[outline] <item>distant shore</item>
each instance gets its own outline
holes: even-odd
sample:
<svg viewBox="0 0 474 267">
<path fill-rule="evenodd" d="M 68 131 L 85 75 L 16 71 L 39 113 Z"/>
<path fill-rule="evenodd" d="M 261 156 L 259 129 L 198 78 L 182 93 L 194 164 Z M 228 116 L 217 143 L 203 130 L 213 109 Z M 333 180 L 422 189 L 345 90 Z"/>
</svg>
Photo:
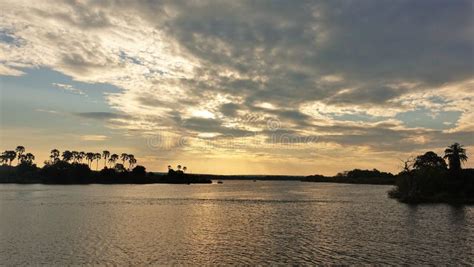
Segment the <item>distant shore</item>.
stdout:
<svg viewBox="0 0 474 267">
<path fill-rule="evenodd" d="M 143 169 L 139 168 L 132 171 L 127 171 L 117 172 L 116 170 L 106 168 L 100 171 L 92 171 L 83 164 L 58 163 L 52 167 L 40 169 L 33 166 L 26 166 L 22 165 L 16 166 L 0 166 L 0 184 L 12 183 L 21 184 L 54 184 L 69 185 L 92 184 L 156 184 L 160 183 L 175 184 L 208 184 L 213 182 L 209 178 L 180 173 L 176 173 L 172 175 L 158 175 L 151 172 L 147 172 Z"/>
</svg>

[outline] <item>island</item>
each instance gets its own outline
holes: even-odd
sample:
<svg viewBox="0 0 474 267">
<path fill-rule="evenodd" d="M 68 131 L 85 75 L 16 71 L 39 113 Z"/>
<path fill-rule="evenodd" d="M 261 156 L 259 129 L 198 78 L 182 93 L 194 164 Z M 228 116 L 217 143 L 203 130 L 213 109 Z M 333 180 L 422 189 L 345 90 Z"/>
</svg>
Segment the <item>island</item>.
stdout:
<svg viewBox="0 0 474 267">
<path fill-rule="evenodd" d="M 193 175 L 185 173 L 186 167 L 182 168 L 179 164 L 176 171 L 169 166 L 169 170 L 167 174 L 158 174 L 151 172 L 147 172 L 145 167 L 141 165 L 137 165 L 137 160 L 133 154 L 121 153 L 123 154 L 112 154 L 106 150 L 101 153 L 72 151 L 66 150 L 62 153 L 56 149 L 51 150 L 50 160 L 44 162 L 44 166 L 40 168 L 34 163 L 35 157 L 33 154 L 25 152 L 25 146 L 17 146 L 16 150 L 8 150 L 3 152 L 0 156 L 0 183 L 10 183 L 29 184 L 33 183 L 48 184 L 141 184 L 164 183 L 181 184 L 212 183 L 212 180 L 206 177 Z M 99 162 L 103 159 L 103 168 L 99 170 Z M 11 165 L 16 158 L 16 166 Z M 97 170 L 92 170 L 92 168 L 94 164 Z"/>
</svg>

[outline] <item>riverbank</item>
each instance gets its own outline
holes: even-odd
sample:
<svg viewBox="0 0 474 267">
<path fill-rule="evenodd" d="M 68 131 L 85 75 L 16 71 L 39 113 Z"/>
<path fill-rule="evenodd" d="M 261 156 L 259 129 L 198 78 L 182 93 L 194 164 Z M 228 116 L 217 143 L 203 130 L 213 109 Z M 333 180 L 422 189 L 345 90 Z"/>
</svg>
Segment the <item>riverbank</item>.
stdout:
<svg viewBox="0 0 474 267">
<path fill-rule="evenodd" d="M 313 182 L 336 183 L 361 184 L 388 185 L 395 185 L 395 177 L 393 174 L 386 172 L 382 172 L 376 169 L 368 170 L 355 169 L 353 170 L 340 173 L 335 176 L 312 175 L 304 177 L 301 181 L 308 182 Z"/>
<path fill-rule="evenodd" d="M 157 175 L 151 172 L 146 172 L 144 168 L 137 167 L 130 171 L 124 170 L 118 171 L 114 169 L 105 168 L 99 171 L 91 171 L 86 164 L 72 164 L 61 162 L 54 165 L 47 166 L 40 169 L 35 166 L 28 165 L 10 166 L 0 166 L 0 183 L 6 184 L 10 183 L 23 184 L 68 184 L 72 185 L 77 184 L 153 184 L 157 183 L 178 184 L 207 184 L 212 183 L 212 180 L 206 177 L 195 176 L 183 173 L 179 173 L 172 175 Z"/>
<path fill-rule="evenodd" d="M 422 203 L 439 203 L 462 204 L 474 204 L 474 169 L 465 169 L 456 171 L 452 171 L 436 168 L 425 168 L 399 174 L 396 178 L 396 187 L 392 190 L 388 192 L 388 196 L 403 203 L 415 204 Z"/>
<path fill-rule="evenodd" d="M 333 183 L 358 184 L 379 185 L 395 185 L 395 178 L 377 177 L 339 177 L 335 176 L 333 177 L 329 177 L 317 175 L 312 175 L 314 176 L 309 176 L 305 177 L 301 180 L 302 182 Z"/>
</svg>

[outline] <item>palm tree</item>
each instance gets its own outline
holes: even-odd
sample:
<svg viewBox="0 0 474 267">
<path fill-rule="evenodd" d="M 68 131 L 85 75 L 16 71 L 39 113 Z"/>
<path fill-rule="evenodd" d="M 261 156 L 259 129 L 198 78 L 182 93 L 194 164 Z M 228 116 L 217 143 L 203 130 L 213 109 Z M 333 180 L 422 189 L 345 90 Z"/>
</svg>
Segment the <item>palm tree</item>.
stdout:
<svg viewBox="0 0 474 267">
<path fill-rule="evenodd" d="M 59 150 L 55 149 L 53 149 L 52 151 L 51 149 L 51 154 L 50 156 L 52 163 L 56 163 L 59 159 L 60 154 Z"/>
<path fill-rule="evenodd" d="M 89 168 L 91 164 L 95 158 L 95 153 L 90 152 L 86 152 L 88 153 L 85 153 L 85 157 L 87 160 Z"/>
<path fill-rule="evenodd" d="M 133 154 L 129 154 L 128 156 L 129 160 L 128 158 L 129 164 L 129 170 L 131 170 L 132 166 L 137 163 L 137 161 L 134 156 Z"/>
<path fill-rule="evenodd" d="M 62 154 L 63 161 L 69 162 L 70 161 L 73 159 L 73 153 L 71 151 L 67 150 L 65 150 Z"/>
<path fill-rule="evenodd" d="M 110 154 L 110 152 L 106 150 L 105 149 L 102 153 L 104 160 L 104 168 L 106 168 L 107 164 L 107 159 L 109 158 Z"/>
<path fill-rule="evenodd" d="M 107 161 L 113 165 L 111 166 L 114 166 L 116 161 L 120 158 L 119 157 L 117 154 L 113 154 L 109 157 L 111 158 Z"/>
<path fill-rule="evenodd" d="M 21 163 L 25 163 L 29 165 L 31 165 L 33 162 L 35 158 L 35 156 L 31 153 L 26 153 L 28 154 L 23 154 L 20 156 L 21 160 Z"/>
<path fill-rule="evenodd" d="M 31 163 L 35 160 L 35 156 L 31 153 L 27 153 L 25 157 L 26 157 L 27 162 L 31 162 Z"/>
<path fill-rule="evenodd" d="M 82 162 L 82 160 L 86 157 L 86 153 L 82 151 L 80 153 L 79 151 L 78 159 L 81 164 Z"/>
<path fill-rule="evenodd" d="M 17 152 L 18 158 L 18 165 L 20 161 L 20 159 L 25 151 L 25 147 L 23 146 L 17 146 L 15 150 Z"/>
<path fill-rule="evenodd" d="M 186 172 L 187 168 L 185 165 L 183 168 L 183 172 Z"/>
<path fill-rule="evenodd" d="M 178 172 L 179 171 L 181 171 L 182 166 L 181 165 L 177 165 Z"/>
<path fill-rule="evenodd" d="M 2 160 L 5 162 L 9 162 L 10 167 L 11 165 L 13 160 L 16 158 L 17 154 L 14 150 L 7 150 L 2 153 Z"/>
<path fill-rule="evenodd" d="M 101 158 L 101 154 L 99 153 L 95 153 L 94 155 L 94 159 L 98 160 L 97 161 L 96 166 L 96 170 L 98 170 L 98 165 L 99 161 Z"/>
<path fill-rule="evenodd" d="M 77 163 L 78 159 L 78 157 L 79 153 L 76 151 L 71 151 L 73 163 Z"/>
<path fill-rule="evenodd" d="M 466 154 L 466 150 L 463 147 L 463 146 L 458 143 L 455 143 L 446 148 L 445 152 L 444 159 L 448 159 L 449 165 L 449 169 L 452 170 L 460 170 L 463 162 L 467 161 L 468 158 Z"/>
<path fill-rule="evenodd" d="M 122 153 L 120 157 L 122 161 L 123 166 L 125 164 L 125 160 L 126 162 L 129 158 L 129 155 L 125 153 Z"/>
</svg>

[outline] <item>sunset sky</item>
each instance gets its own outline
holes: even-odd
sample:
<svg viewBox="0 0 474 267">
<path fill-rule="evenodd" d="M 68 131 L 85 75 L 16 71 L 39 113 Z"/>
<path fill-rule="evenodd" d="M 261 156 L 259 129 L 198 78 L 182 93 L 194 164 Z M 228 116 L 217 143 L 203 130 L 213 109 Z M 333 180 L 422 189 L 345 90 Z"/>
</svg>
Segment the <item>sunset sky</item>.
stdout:
<svg viewBox="0 0 474 267">
<path fill-rule="evenodd" d="M 430 150 L 442 155 L 445 147 L 455 142 L 465 145 L 469 157 L 474 158 L 474 28 L 473 1 L 419 0 L 325 1 L 41 1 L 0 0 L 0 150 L 6 150 L 21 145 L 34 154 L 39 165 L 48 158 L 51 149 L 101 152 L 106 149 L 114 153 L 130 152 L 150 171 L 165 171 L 168 165 L 186 164 L 190 172 L 228 174 L 331 174 L 355 168 L 375 168 L 385 171 L 399 172 L 402 166 L 401 160 Z M 474 167 L 473 158 L 466 166 Z"/>
</svg>

